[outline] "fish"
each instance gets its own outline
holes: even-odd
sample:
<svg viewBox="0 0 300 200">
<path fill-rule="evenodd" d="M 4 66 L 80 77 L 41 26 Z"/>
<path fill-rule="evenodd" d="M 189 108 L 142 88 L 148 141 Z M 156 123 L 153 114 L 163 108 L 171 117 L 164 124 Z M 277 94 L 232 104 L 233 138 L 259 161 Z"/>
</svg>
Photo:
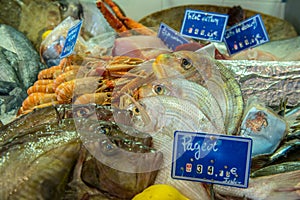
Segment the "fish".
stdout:
<svg viewBox="0 0 300 200">
<path fill-rule="evenodd" d="M 287 106 L 295 107 L 300 103 L 299 99 L 300 91 L 300 61 L 261 61 L 233 60 L 217 60 L 220 62 L 227 68 L 232 71 L 237 82 L 239 83 L 243 98 L 245 102 L 254 97 L 256 97 L 259 101 L 267 106 L 272 107 L 276 107 L 282 99 L 287 99 Z"/>
<path fill-rule="evenodd" d="M 212 95 L 216 98 L 222 110 L 225 123 L 225 130 L 228 135 L 237 134 L 243 113 L 244 101 L 238 82 L 234 79 L 234 74 L 221 63 L 213 59 L 208 55 L 204 53 L 188 51 L 178 51 L 168 54 L 160 54 L 155 60 L 153 64 L 153 71 L 157 78 L 178 77 L 185 78 L 191 81 L 194 81 L 207 88 Z"/>
<path fill-rule="evenodd" d="M 285 162 L 268 166 L 265 167 L 255 171 L 250 174 L 250 177 L 254 177 L 253 178 L 257 177 L 270 175 L 275 174 L 288 172 L 293 171 L 300 170 L 300 162 L 298 161 L 288 161 L 290 162 Z"/>
<path fill-rule="evenodd" d="M 26 90 L 36 81 L 38 72 L 43 69 L 47 67 L 41 63 L 39 56 L 37 52 L 34 48 L 31 43 L 24 35 L 24 34 L 10 26 L 2 24 L 0 26 L 0 34 L 2 39 L 0 42 L 0 46 L 3 48 L 2 51 L 6 55 L 6 59 L 11 62 L 11 67 L 15 74 L 16 75 L 12 77 L 17 77 L 22 87 L 26 89 Z"/>
<path fill-rule="evenodd" d="M 177 78 L 173 79 L 169 78 L 160 79 L 153 81 L 138 88 L 136 92 L 134 92 L 138 99 L 147 97 L 151 96 L 162 95 L 166 95 L 188 100 L 192 103 L 196 105 L 204 114 L 217 128 L 219 133 L 224 133 L 224 121 L 222 111 L 219 105 L 216 100 L 210 92 L 204 87 L 194 82 L 183 79 Z"/>
<path fill-rule="evenodd" d="M 256 178 L 250 178 L 248 188 L 238 188 L 227 186 L 217 185 L 213 185 L 213 189 L 217 194 L 228 197 L 232 197 L 247 198 L 255 200 L 267 199 L 269 200 L 290 199 L 292 200 L 300 198 L 299 190 L 300 174 L 300 170 L 296 170 L 288 172 L 265 176 L 261 176 Z"/>
<path fill-rule="evenodd" d="M 14 118 L 18 108 L 21 106 L 22 102 L 27 96 L 26 90 L 30 86 L 36 81 L 37 77 L 38 71 L 45 68 L 45 67 L 40 61 L 39 55 L 30 42 L 23 33 L 8 25 L 0 24 L 0 35 L 2 40 L 0 42 L 0 68 L 1 72 L 0 79 L 1 111 L 0 120 L 5 123 L 7 123 Z"/>
<path fill-rule="evenodd" d="M 2 181 L 0 184 L 1 187 L 0 196 L 5 199 L 29 199 L 33 196 L 42 199 L 67 199 L 70 197 L 81 199 L 95 190 L 88 185 L 84 184 L 83 180 L 72 180 L 73 174 L 82 174 L 81 167 L 75 169 L 81 171 L 73 171 L 74 167 L 83 164 L 85 168 L 92 168 L 92 163 L 88 162 L 92 156 L 97 165 L 106 164 L 103 168 L 96 167 L 97 174 L 92 174 L 94 177 L 84 175 L 85 181 L 94 180 L 96 175 L 118 177 L 120 178 L 116 183 L 114 178 L 102 179 L 93 185 L 97 188 L 97 193 L 100 197 L 109 195 L 113 198 L 120 196 L 129 199 L 153 183 L 162 160 L 162 154 L 151 147 L 152 139 L 149 135 L 132 128 L 125 125 L 119 125 L 111 121 L 98 120 L 93 105 L 89 107 L 85 106 L 81 111 L 78 105 L 74 111 L 70 106 L 58 111 L 51 107 L 53 113 L 44 120 L 40 117 L 50 108 L 43 108 L 33 111 L 29 119 L 25 120 L 26 116 L 1 127 L 0 136 L 0 177 L 9 181 Z M 83 160 L 79 160 L 83 151 L 87 151 L 87 156 Z M 82 196 L 78 196 L 78 192 L 82 190 L 86 191 Z M 117 186 L 120 188 L 117 193 L 115 189 Z M 126 164 L 129 170 L 123 169 Z M 19 128 L 18 125 L 23 125 L 23 128 Z M 109 112 L 110 117 L 114 112 Z M 120 163 L 120 158 L 125 159 Z M 60 119 L 63 114 L 66 117 Z M 108 175 L 103 173 L 109 171 Z M 8 131 L 12 128 L 15 131 Z M 141 181 L 138 185 L 136 181 Z M 106 116 L 105 112 L 101 112 Z"/>
<path fill-rule="evenodd" d="M 198 132 L 205 132 L 216 133 L 217 129 L 205 116 L 198 108 L 198 107 L 185 99 L 181 99 L 173 96 L 161 95 L 153 96 L 142 98 L 133 104 L 128 106 L 128 109 L 132 111 L 132 127 L 150 134 L 153 139 L 153 148 L 154 148 L 163 153 L 163 163 L 156 177 L 155 184 L 168 184 L 173 186 L 176 188 L 187 197 L 191 199 L 210 199 L 209 195 L 206 191 L 203 184 L 196 182 L 177 180 L 172 179 L 170 175 L 172 159 L 172 149 L 174 137 L 174 131 L 179 130 Z"/>
</svg>

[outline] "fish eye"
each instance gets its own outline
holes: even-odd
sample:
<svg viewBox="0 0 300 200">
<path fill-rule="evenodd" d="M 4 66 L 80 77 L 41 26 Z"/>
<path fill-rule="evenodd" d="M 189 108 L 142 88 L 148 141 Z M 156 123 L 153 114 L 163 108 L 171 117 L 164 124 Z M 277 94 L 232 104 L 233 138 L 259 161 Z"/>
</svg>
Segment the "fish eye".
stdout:
<svg viewBox="0 0 300 200">
<path fill-rule="evenodd" d="M 187 59 L 186 58 L 182 58 L 181 61 L 181 66 L 186 70 L 190 69 L 192 67 L 192 63 Z"/>
<path fill-rule="evenodd" d="M 109 135 L 111 129 L 109 128 L 111 127 L 105 126 L 101 125 L 103 126 L 99 126 L 98 129 L 99 133 L 102 134 Z"/>
<path fill-rule="evenodd" d="M 90 114 L 90 109 L 89 108 L 85 108 L 83 107 L 79 109 L 76 111 L 76 117 L 85 117 Z"/>
<path fill-rule="evenodd" d="M 155 85 L 153 88 L 154 92 L 159 95 L 162 94 L 163 94 L 164 90 L 164 86 L 162 85 Z"/>
<path fill-rule="evenodd" d="M 67 4 L 61 3 L 60 2 L 59 7 L 60 10 L 65 12 L 65 10 L 66 12 L 68 8 Z"/>
<path fill-rule="evenodd" d="M 139 114 L 140 110 L 139 112 L 139 109 L 136 107 L 133 108 L 133 113 L 135 114 Z"/>
</svg>

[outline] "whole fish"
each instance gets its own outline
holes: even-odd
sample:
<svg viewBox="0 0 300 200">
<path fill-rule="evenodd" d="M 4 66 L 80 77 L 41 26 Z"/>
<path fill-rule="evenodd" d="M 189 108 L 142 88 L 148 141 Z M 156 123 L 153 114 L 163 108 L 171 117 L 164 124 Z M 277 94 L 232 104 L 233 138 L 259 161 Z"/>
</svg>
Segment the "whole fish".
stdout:
<svg viewBox="0 0 300 200">
<path fill-rule="evenodd" d="M 153 64 L 153 71 L 158 78 L 177 77 L 185 78 L 191 81 L 194 81 L 206 87 L 209 91 L 217 100 L 222 110 L 225 123 L 225 127 L 227 134 L 236 134 L 238 130 L 243 112 L 243 97 L 239 85 L 235 79 L 233 73 L 222 64 L 204 53 L 200 53 L 189 51 L 179 51 L 168 54 L 162 54 L 158 56 Z"/>
<path fill-rule="evenodd" d="M 20 87 L 21 87 L 27 90 L 32 84 L 36 81 L 38 72 L 46 67 L 40 62 L 39 55 L 32 45 L 30 41 L 24 36 L 24 34 L 18 31 L 12 27 L 4 24 L 0 24 L 0 32 L 1 38 L 0 45 L 2 48 L 1 52 L 6 55 L 6 59 L 10 61 L 11 70 L 13 70 L 15 74 L 14 78 L 17 77 L 20 83 Z"/>
<path fill-rule="evenodd" d="M 164 79 L 160 79 L 153 81 L 138 88 L 134 95 L 138 95 L 137 99 L 138 98 L 142 98 L 150 96 L 163 95 L 173 96 L 179 98 L 188 100 L 192 103 L 196 105 L 215 126 L 218 130 L 218 133 L 224 133 L 224 121 L 222 111 L 219 105 L 213 95 L 204 87 L 194 82 L 179 78 L 174 79 L 172 78 L 166 78 Z"/>
<path fill-rule="evenodd" d="M 271 165 L 260 169 L 255 171 L 250 174 L 250 176 L 256 178 L 254 177 L 265 176 L 279 173 L 283 173 L 293 171 L 300 170 L 300 162 L 298 161 L 289 161 L 291 162 L 286 162 L 278 164 Z"/>
<path fill-rule="evenodd" d="M 113 198 L 120 198 L 129 199 L 146 188 L 149 184 L 153 184 L 157 171 L 162 161 L 162 155 L 149 146 L 153 143 L 150 136 L 125 125 L 118 125 L 114 122 L 98 120 L 97 111 L 97 107 L 91 107 L 83 106 L 83 110 L 77 107 L 73 109 L 70 105 L 59 110 L 44 108 L 35 111 L 26 120 L 25 117 L 19 118 L 7 125 L 1 127 L 0 136 L 0 179 L 7 180 L 0 183 L 1 188 L 0 193 L 1 198 L 6 199 L 31 199 L 33 196 L 39 199 L 58 199 L 72 197 L 71 199 L 80 199 L 87 195 L 93 196 L 95 189 L 91 188 L 82 181 L 78 184 L 69 181 L 74 174 L 82 174 L 81 168 L 75 168 L 80 171 L 73 171 L 74 167 L 78 162 L 89 168 L 92 163 L 84 161 L 93 156 L 96 162 L 105 163 L 105 167 L 95 169 L 99 171 L 91 176 L 83 176 L 89 182 L 94 179 L 100 174 L 103 176 L 106 171 L 110 171 L 109 176 L 118 177 L 118 182 L 113 178 L 101 178 L 100 182 L 95 183 L 98 197 L 105 197 L 104 191 Z M 88 151 L 88 156 L 83 160 L 78 160 L 82 151 Z M 114 115 L 112 111 L 102 113 L 105 117 Z M 48 114 L 51 114 L 45 119 L 40 117 Z M 130 170 L 123 169 L 126 164 Z M 115 115 L 119 116 L 119 111 L 115 111 Z M 84 194 L 78 193 L 84 189 Z M 121 188 L 116 192 L 116 187 Z M 119 162 L 122 157 L 124 160 Z M 136 168 L 132 168 L 133 164 Z"/>
<path fill-rule="evenodd" d="M 172 159 L 172 149 L 174 137 L 174 131 L 181 130 L 197 132 L 198 131 L 216 133 L 217 129 L 199 109 L 196 105 L 192 104 L 190 101 L 172 96 L 162 95 L 152 96 L 143 98 L 136 102 L 135 102 L 134 106 L 131 106 L 127 109 L 131 109 L 133 113 L 132 120 L 133 126 L 150 134 L 153 139 L 153 147 L 163 153 L 163 163 L 158 173 L 155 184 L 168 184 L 173 186 L 183 193 L 187 197 L 191 199 L 201 199 L 205 200 L 210 198 L 202 183 L 179 180 L 174 180 L 170 175 Z"/>
<path fill-rule="evenodd" d="M 263 176 L 255 178 L 250 178 L 248 188 L 244 189 L 245 188 L 237 188 L 228 186 L 214 185 L 213 186 L 214 191 L 218 194 L 228 197 L 234 197 L 247 198 L 255 200 L 261 200 L 265 199 L 272 200 L 278 200 L 282 199 L 293 200 L 300 198 L 299 192 L 300 174 L 300 170 L 276 174 L 275 175 Z"/>
</svg>

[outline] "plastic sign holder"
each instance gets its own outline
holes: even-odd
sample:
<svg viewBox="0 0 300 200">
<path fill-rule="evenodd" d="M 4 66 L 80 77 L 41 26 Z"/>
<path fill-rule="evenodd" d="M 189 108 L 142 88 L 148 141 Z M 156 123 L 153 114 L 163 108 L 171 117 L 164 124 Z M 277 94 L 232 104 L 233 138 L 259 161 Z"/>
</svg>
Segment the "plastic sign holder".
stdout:
<svg viewBox="0 0 300 200">
<path fill-rule="evenodd" d="M 238 187 L 243 188 L 247 188 L 248 186 L 251 163 L 252 140 L 249 138 L 216 134 L 201 133 L 180 131 L 175 131 L 174 136 L 173 153 L 171 173 L 171 177 L 175 179 L 203 182 Z"/>
<path fill-rule="evenodd" d="M 188 43 L 190 42 L 182 36 L 181 35 L 181 34 L 167 25 L 163 23 L 161 23 L 160 26 L 158 33 L 158 37 L 162 40 L 167 47 L 173 50 L 175 50 L 177 46 Z"/>
<path fill-rule="evenodd" d="M 238 24 L 233 26 L 225 31 L 224 42 L 227 47 L 228 53 L 231 55 L 239 52 L 246 49 L 250 48 L 269 42 L 269 38 L 263 22 L 261 16 L 258 14 Z"/>
<path fill-rule="evenodd" d="M 203 40 L 207 40 L 215 42 L 222 42 L 223 40 L 228 19 L 228 15 L 209 12 L 200 11 L 196 10 L 186 10 L 181 29 L 181 34 L 184 36 L 197 39 Z"/>
<path fill-rule="evenodd" d="M 69 56 L 73 51 L 75 47 L 77 40 L 79 34 L 81 29 L 82 24 L 82 20 L 81 19 L 78 23 L 69 29 L 67 34 L 64 46 L 62 51 L 60 55 L 60 58 L 63 58 Z"/>
</svg>

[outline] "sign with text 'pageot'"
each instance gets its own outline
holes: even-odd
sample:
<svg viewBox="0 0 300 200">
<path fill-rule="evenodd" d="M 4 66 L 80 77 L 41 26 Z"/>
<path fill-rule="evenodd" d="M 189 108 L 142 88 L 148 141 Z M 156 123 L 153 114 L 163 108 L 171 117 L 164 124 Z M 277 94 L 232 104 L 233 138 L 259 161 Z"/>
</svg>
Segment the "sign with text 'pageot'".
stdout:
<svg viewBox="0 0 300 200">
<path fill-rule="evenodd" d="M 78 35 L 79 35 L 82 24 L 82 20 L 81 19 L 78 23 L 69 29 L 67 34 L 64 46 L 60 55 L 60 58 L 63 58 L 69 56 L 73 51 L 75 47 L 77 41 Z"/>
<path fill-rule="evenodd" d="M 231 28 L 227 29 L 225 33 L 224 40 L 225 44 L 230 55 L 231 55 L 246 49 L 260 45 L 269 41 L 269 38 L 267 33 L 263 22 L 261 16 L 258 14 L 240 23 L 231 27 Z"/>
<path fill-rule="evenodd" d="M 178 131 L 175 131 L 174 136 L 172 166 L 171 174 L 172 178 L 177 179 L 210 183 L 225 185 L 243 188 L 249 187 L 248 186 L 251 163 L 252 139 L 244 137 L 213 134 Z"/>
<path fill-rule="evenodd" d="M 167 47 L 173 50 L 175 50 L 177 46 L 188 43 L 190 42 L 182 36 L 181 35 L 180 33 L 163 23 L 161 23 L 160 26 L 158 33 L 158 37 L 162 40 Z"/>
<path fill-rule="evenodd" d="M 186 10 L 181 29 L 181 34 L 184 36 L 198 39 L 203 40 L 207 40 L 217 42 L 222 42 L 224 35 L 228 19 L 228 15 L 202 11 L 194 10 Z"/>
</svg>

